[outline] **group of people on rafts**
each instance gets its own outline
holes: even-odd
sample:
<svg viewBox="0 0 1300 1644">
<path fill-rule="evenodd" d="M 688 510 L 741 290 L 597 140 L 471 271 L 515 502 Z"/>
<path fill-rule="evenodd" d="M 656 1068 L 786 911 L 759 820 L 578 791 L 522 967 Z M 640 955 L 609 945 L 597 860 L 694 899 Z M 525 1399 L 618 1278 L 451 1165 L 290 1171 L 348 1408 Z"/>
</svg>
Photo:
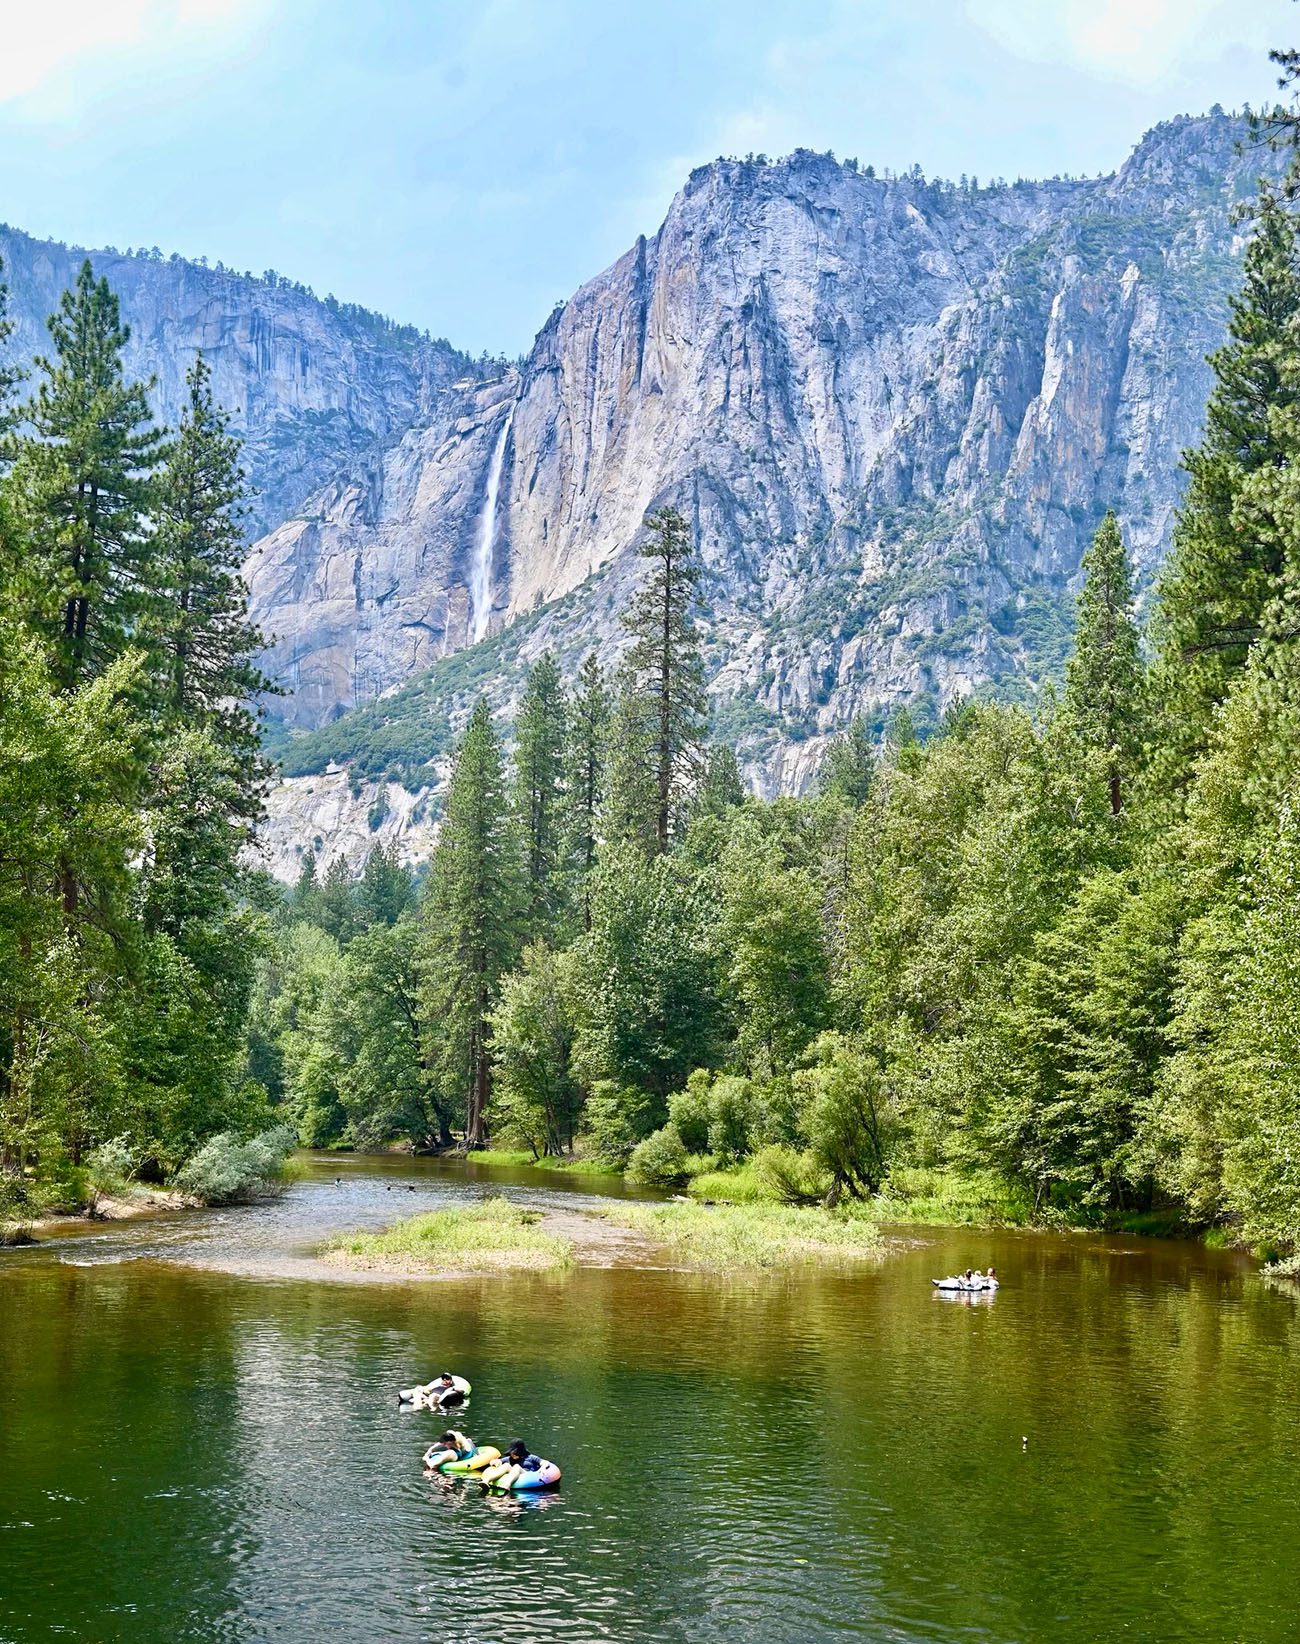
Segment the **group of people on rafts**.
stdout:
<svg viewBox="0 0 1300 1644">
<path fill-rule="evenodd" d="M 977 1269 L 968 1269 L 962 1274 L 943 1279 L 932 1280 L 932 1284 L 938 1289 L 968 1291 L 995 1291 L 1000 1287 L 994 1266 L 990 1266 L 985 1274 Z"/>
<path fill-rule="evenodd" d="M 471 1476 L 493 1491 L 525 1491 L 545 1489 L 558 1483 L 561 1476 L 559 1466 L 533 1453 L 523 1439 L 517 1439 L 503 1452 L 490 1445 L 478 1446 L 472 1438 L 450 1427 L 424 1452 L 424 1466 L 430 1472 Z M 468 1380 L 445 1372 L 430 1383 L 399 1392 L 399 1404 L 416 1409 L 424 1408 L 443 1412 L 464 1406 L 471 1390 Z"/>
</svg>

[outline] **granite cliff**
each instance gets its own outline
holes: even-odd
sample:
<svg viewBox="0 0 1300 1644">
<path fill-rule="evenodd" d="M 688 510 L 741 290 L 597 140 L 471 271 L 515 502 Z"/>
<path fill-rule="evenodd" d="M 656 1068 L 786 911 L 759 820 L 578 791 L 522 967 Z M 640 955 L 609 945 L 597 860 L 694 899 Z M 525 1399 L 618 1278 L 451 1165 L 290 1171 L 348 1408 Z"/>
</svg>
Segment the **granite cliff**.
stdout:
<svg viewBox="0 0 1300 1644">
<path fill-rule="evenodd" d="M 719 728 L 739 743 L 753 785 L 765 792 L 805 786 L 830 736 L 857 715 L 879 724 L 905 701 L 927 715 L 983 685 L 1028 695 L 1060 661 L 1081 552 L 1103 509 L 1115 505 L 1145 580 L 1166 551 L 1180 488 L 1179 452 L 1197 436 L 1210 374 L 1203 357 L 1221 341 L 1244 231 L 1232 217 L 1270 157 L 1238 150 L 1243 125 L 1218 111 L 1156 127 L 1113 176 L 979 186 L 892 177 L 801 150 L 785 160 L 722 160 L 693 172 L 658 229 L 551 315 L 525 361 L 496 365 L 289 284 L 152 256 L 94 253 L 133 328 L 130 368 L 155 377 L 162 416 L 174 408 L 194 348 L 210 356 L 220 397 L 240 412 L 257 499 L 248 575 L 255 615 L 272 640 L 267 663 L 293 693 L 277 702 L 309 772 L 356 743 L 350 709 L 381 730 L 409 787 L 436 786 L 447 738 L 422 755 L 420 725 L 461 710 L 479 687 L 508 710 L 523 663 L 549 644 L 571 665 L 592 645 L 612 662 L 621 644 L 617 614 L 634 574 L 632 547 L 647 509 L 671 500 L 690 516 L 706 559 L 706 648 Z M 0 236 L 22 346 L 29 354 L 79 255 L 5 229 Z M 294 827 L 293 785 L 277 798 L 282 850 Z"/>
<path fill-rule="evenodd" d="M 249 566 L 256 611 L 276 639 L 271 662 L 296 689 L 286 715 L 305 728 L 378 696 L 482 635 L 532 620 L 496 654 L 618 649 L 616 611 L 629 575 L 629 551 L 647 509 L 671 499 L 691 516 L 707 562 L 711 675 L 722 724 L 743 739 L 756 785 L 769 789 L 805 783 L 827 736 L 858 714 L 878 721 L 904 700 L 931 711 L 991 680 L 1027 692 L 1057 661 L 1068 634 L 1070 582 L 1101 511 L 1114 504 L 1144 575 L 1166 551 L 1179 490 L 1178 453 L 1196 438 L 1209 379 L 1204 357 L 1221 339 L 1241 241 L 1231 208 L 1251 191 L 1262 156 L 1237 154 L 1241 124 L 1218 113 L 1157 127 L 1113 177 L 972 188 L 880 177 L 808 152 L 778 162 L 720 161 L 693 173 L 660 228 L 553 314 L 517 370 L 444 388 L 371 470 L 340 476 L 257 546 Z M 494 687 L 505 702 L 514 676 L 504 666 Z"/>
</svg>

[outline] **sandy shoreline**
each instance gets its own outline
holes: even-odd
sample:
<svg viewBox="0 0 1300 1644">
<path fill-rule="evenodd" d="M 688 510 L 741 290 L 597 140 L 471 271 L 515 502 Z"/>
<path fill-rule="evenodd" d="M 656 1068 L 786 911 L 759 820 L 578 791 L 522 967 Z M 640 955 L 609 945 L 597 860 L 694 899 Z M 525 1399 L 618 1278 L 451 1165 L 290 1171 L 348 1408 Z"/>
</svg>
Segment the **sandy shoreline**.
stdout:
<svg viewBox="0 0 1300 1644">
<path fill-rule="evenodd" d="M 7 1218 L 0 1222 L 0 1227 L 5 1233 L 24 1232 L 34 1237 L 48 1233 L 70 1233 L 82 1228 L 92 1228 L 105 1222 L 125 1221 L 198 1207 L 196 1201 L 173 1189 L 140 1187 L 127 1196 L 102 1195 L 98 1198 L 93 1210 L 77 1214 L 48 1215 L 30 1218 Z"/>
</svg>

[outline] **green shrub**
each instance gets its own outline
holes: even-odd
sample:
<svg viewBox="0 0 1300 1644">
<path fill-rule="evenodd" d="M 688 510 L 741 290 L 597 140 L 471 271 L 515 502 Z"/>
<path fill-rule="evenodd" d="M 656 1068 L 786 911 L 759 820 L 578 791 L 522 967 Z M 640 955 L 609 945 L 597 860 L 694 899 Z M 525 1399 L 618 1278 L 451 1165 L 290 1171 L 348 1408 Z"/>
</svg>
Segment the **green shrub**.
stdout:
<svg viewBox="0 0 1300 1644">
<path fill-rule="evenodd" d="M 810 1152 L 800 1152 L 788 1146 L 774 1144 L 761 1149 L 752 1160 L 753 1171 L 766 1197 L 786 1205 L 805 1205 L 821 1201 L 831 1189 L 831 1175 Z"/>
<path fill-rule="evenodd" d="M 670 1096 L 668 1106 L 670 1124 L 675 1126 L 687 1151 L 699 1153 L 707 1149 L 710 1120 L 710 1089 L 713 1075 L 706 1069 L 696 1069 L 688 1077 L 685 1088 Z"/>
<path fill-rule="evenodd" d="M 681 1135 L 675 1125 L 670 1123 L 637 1144 L 630 1156 L 626 1174 L 633 1180 L 646 1185 L 665 1188 L 680 1186 L 689 1176 L 689 1156 Z"/>
<path fill-rule="evenodd" d="M 297 1144 L 297 1133 L 288 1125 L 280 1125 L 244 1141 L 232 1133 L 222 1133 L 210 1139 L 185 1164 L 177 1174 L 176 1185 L 205 1204 L 213 1205 L 243 1202 L 274 1192 L 283 1182 L 286 1159 Z"/>
<path fill-rule="evenodd" d="M 749 1151 L 753 1104 L 750 1082 L 742 1076 L 731 1074 L 721 1074 L 714 1080 L 709 1099 L 709 1122 L 707 1134 L 707 1150 L 727 1162 L 739 1162 Z"/>
<path fill-rule="evenodd" d="M 138 1162 L 130 1147 L 126 1136 L 119 1136 L 104 1143 L 90 1154 L 87 1161 L 87 1171 L 91 1185 L 98 1194 L 118 1195 L 126 1190 L 138 1167 Z"/>
<path fill-rule="evenodd" d="M 42 1214 L 57 1215 L 78 1215 L 84 1213 L 93 1203 L 95 1195 L 87 1168 L 62 1161 L 50 1175 L 32 1186 L 31 1195 L 33 1207 Z"/>
<path fill-rule="evenodd" d="M 652 1131 L 655 1098 L 633 1086 L 620 1086 L 610 1079 L 596 1082 L 585 1110 L 586 1136 L 589 1151 L 604 1163 L 624 1170 L 638 1142 Z"/>
</svg>

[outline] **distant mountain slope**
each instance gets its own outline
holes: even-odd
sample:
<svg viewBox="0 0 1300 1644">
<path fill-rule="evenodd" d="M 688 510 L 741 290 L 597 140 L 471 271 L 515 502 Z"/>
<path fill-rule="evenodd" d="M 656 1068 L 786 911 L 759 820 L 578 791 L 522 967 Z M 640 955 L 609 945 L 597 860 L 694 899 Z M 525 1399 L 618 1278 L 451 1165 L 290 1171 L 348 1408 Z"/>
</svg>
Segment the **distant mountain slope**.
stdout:
<svg viewBox="0 0 1300 1644">
<path fill-rule="evenodd" d="M 660 228 L 553 314 L 519 371 L 435 393 L 424 422 L 402 434 L 368 478 L 346 475 L 260 544 L 250 564 L 256 608 L 278 639 L 272 662 L 297 689 L 287 717 L 305 727 L 378 696 L 467 643 L 489 618 L 494 631 L 539 611 L 519 640 L 523 659 L 550 643 L 572 660 L 590 643 L 613 656 L 630 549 L 647 508 L 671 499 L 691 515 L 709 565 L 710 667 L 722 721 L 744 739 L 753 777 L 765 788 L 803 784 L 829 734 L 859 713 L 878 720 L 903 700 L 937 707 L 992 680 L 1024 690 L 1058 661 L 1069 630 L 1069 584 L 1100 513 L 1115 504 L 1142 568 L 1149 573 L 1166 549 L 1179 490 L 1178 455 L 1197 435 L 1209 378 L 1203 358 L 1221 339 L 1241 243 L 1230 213 L 1271 157 L 1237 152 L 1242 124 L 1218 112 L 1157 127 L 1114 177 L 973 189 L 877 177 L 807 152 L 775 163 L 721 161 L 694 172 Z M 472 588 L 489 547 L 491 610 L 474 611 Z M 490 683 L 502 699 L 513 689 L 509 670 Z M 493 519 L 484 510 L 494 472 L 498 495 Z"/>
<path fill-rule="evenodd" d="M 235 413 L 246 440 L 245 462 L 256 493 L 250 522 L 257 535 L 281 523 L 341 473 L 366 475 L 400 434 L 422 417 L 439 389 L 474 370 L 470 360 L 449 345 L 350 305 L 320 299 L 285 280 L 259 279 L 173 257 L 75 249 L 0 226 L 0 250 L 16 332 L 12 345 L 25 359 L 50 350 L 46 320 L 87 254 L 116 291 L 132 334 L 126 360 L 133 375 L 157 378 L 156 409 L 164 419 L 173 419 L 181 402 L 185 374 L 201 347 L 213 369 L 216 397 Z"/>
<path fill-rule="evenodd" d="M 457 715 L 480 687 L 507 709 L 526 661 L 550 644 L 571 667 L 590 645 L 612 661 L 644 512 L 670 499 L 690 515 L 707 559 L 708 659 L 719 726 L 740 743 L 752 781 L 766 791 L 805 785 L 830 735 L 858 714 L 879 723 L 903 701 L 929 711 L 984 685 L 1028 693 L 1057 664 L 1069 634 L 1071 580 L 1100 512 L 1114 504 L 1145 574 L 1165 553 L 1179 491 L 1178 453 L 1197 436 L 1209 379 L 1203 356 L 1220 342 L 1244 233 L 1230 215 L 1272 156 L 1237 151 L 1244 127 L 1219 111 L 1158 126 L 1113 177 L 971 188 L 887 178 L 804 151 L 780 161 L 720 161 L 692 173 L 660 228 L 553 313 L 518 368 L 472 361 L 448 345 L 289 285 L 148 255 L 92 254 L 122 297 L 134 372 L 157 375 L 159 411 L 172 414 L 195 347 L 209 354 L 221 399 L 240 411 L 257 499 L 248 572 L 255 614 L 272 640 L 268 663 L 293 693 L 275 704 L 293 730 L 313 732 L 289 748 L 290 769 L 318 772 L 334 757 L 420 783 L 444 756 Z M 44 347 L 44 319 L 82 254 L 0 228 L 22 351 Z"/>
</svg>

